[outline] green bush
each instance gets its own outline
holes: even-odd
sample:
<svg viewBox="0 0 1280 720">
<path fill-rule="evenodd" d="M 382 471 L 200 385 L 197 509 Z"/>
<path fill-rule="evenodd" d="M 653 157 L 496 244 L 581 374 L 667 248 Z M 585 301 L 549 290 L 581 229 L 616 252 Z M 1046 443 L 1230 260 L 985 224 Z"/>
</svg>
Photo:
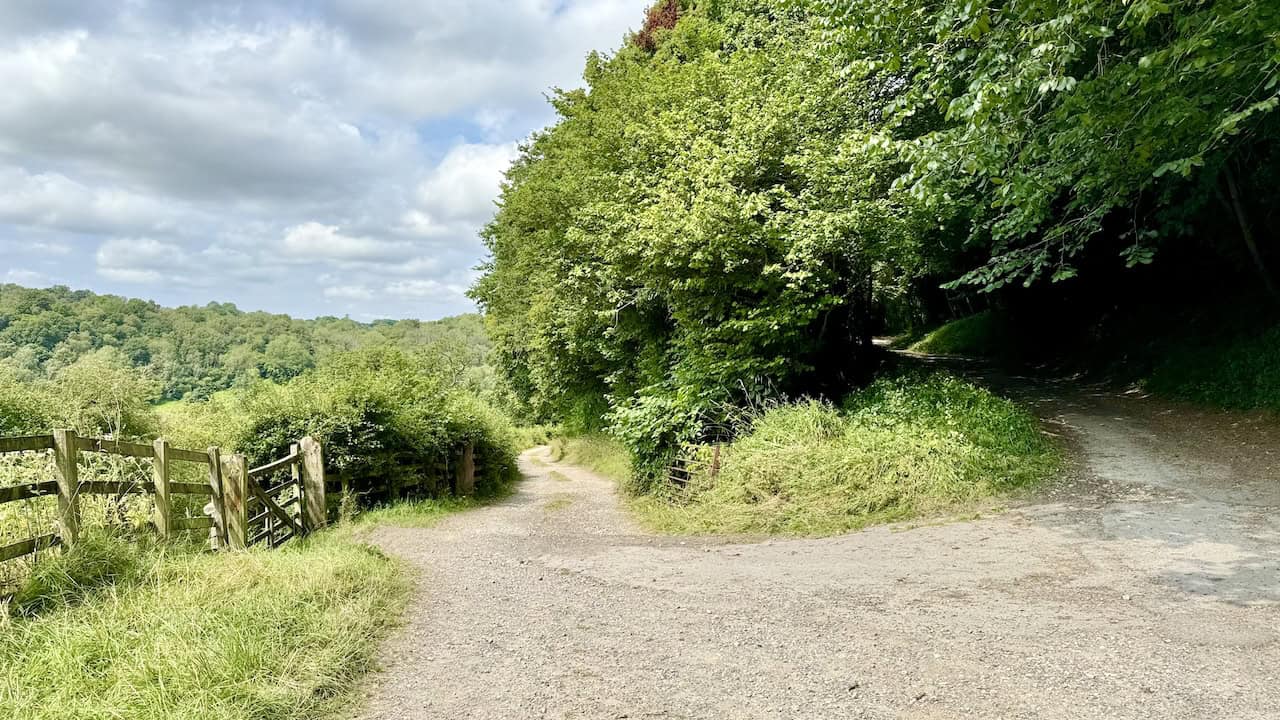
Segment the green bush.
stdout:
<svg viewBox="0 0 1280 720">
<path fill-rule="evenodd" d="M 215 444 L 245 452 L 256 465 L 284 455 L 298 438 L 310 435 L 323 443 L 329 468 L 349 481 L 353 490 L 375 503 L 393 497 L 398 489 L 441 481 L 437 494 L 449 493 L 443 466 L 453 467 L 463 444 L 472 443 L 478 467 L 477 493 L 494 493 L 513 478 L 518 440 L 514 427 L 504 415 L 468 392 L 449 387 L 450 374 L 438 357 L 425 353 L 411 356 L 397 349 L 384 347 L 334 355 L 318 367 L 283 385 L 266 382 L 219 394 L 207 401 L 164 410 L 169 423 L 177 424 L 173 436 L 186 435 L 181 441 L 195 447 Z M 194 433 L 183 428 L 202 428 Z"/>
<path fill-rule="evenodd" d="M 609 414 L 610 432 L 630 453 L 632 467 L 625 485 L 630 492 L 641 494 L 651 492 L 660 486 L 680 447 L 698 437 L 703 425 L 703 410 L 676 397 L 660 394 L 646 394 L 620 404 Z"/>
<path fill-rule="evenodd" d="M 697 475 L 684 491 L 669 487 L 660 496 L 639 499 L 636 507 L 659 529 L 683 533 L 758 533 L 800 535 L 829 535 L 883 522 L 954 510 L 1023 487 L 1051 474 L 1059 464 L 1059 454 L 1034 417 L 1012 403 L 947 374 L 882 379 L 848 399 L 843 410 L 817 400 L 777 405 L 758 414 L 741 437 L 723 451 L 719 476 Z"/>
</svg>

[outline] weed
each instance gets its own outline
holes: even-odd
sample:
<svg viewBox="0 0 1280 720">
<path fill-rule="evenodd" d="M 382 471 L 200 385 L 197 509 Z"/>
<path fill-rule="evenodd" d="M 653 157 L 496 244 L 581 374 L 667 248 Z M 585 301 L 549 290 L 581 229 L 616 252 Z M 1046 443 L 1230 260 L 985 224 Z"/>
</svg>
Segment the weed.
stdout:
<svg viewBox="0 0 1280 720">
<path fill-rule="evenodd" d="M 626 482 L 631 473 L 631 459 L 625 447 L 620 443 L 604 435 L 593 434 L 566 438 L 557 438 L 552 442 L 550 458 L 557 463 L 561 461 L 586 468 L 605 477 L 620 482 Z"/>
<path fill-rule="evenodd" d="M 544 510 L 549 513 L 563 510 L 569 507 L 573 504 L 573 499 L 565 495 L 560 495 L 547 502 L 544 506 Z"/>
</svg>

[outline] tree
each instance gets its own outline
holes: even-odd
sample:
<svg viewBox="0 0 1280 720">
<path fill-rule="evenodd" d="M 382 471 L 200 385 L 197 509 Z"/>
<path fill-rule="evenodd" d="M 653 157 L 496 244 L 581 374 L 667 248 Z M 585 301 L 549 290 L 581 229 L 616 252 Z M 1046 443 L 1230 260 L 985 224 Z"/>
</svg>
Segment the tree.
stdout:
<svg viewBox="0 0 1280 720">
<path fill-rule="evenodd" d="M 860 381 L 869 353 L 876 296 L 896 290 L 919 261 L 909 220 L 884 200 L 899 170 L 896 157 L 872 140 L 865 87 L 840 79 L 817 49 L 819 29 L 806 15 L 764 0 L 743 0 L 689 6 L 672 28 L 655 31 L 653 48 L 631 44 L 611 58 L 593 56 L 586 67 L 587 90 L 561 93 L 553 100 L 561 121 L 527 145 L 510 173 L 497 217 L 484 233 L 492 258 L 473 294 L 486 310 L 497 358 L 515 387 L 541 414 L 592 428 L 608 421 L 656 466 L 662 453 L 717 419 L 718 408 L 763 394 L 840 394 Z"/>
<path fill-rule="evenodd" d="M 970 245 L 982 249 L 977 266 L 962 281 L 991 289 L 1019 279 L 1069 279 L 1078 273 L 1074 260 L 1096 241 L 1116 249 L 1130 266 L 1150 262 L 1159 243 L 1189 236 L 1207 216 L 1224 210 L 1238 221 L 1239 236 L 1254 263 L 1263 263 L 1251 233 L 1250 189 L 1266 197 L 1266 179 L 1280 127 L 1275 111 L 1280 99 L 1280 4 L 1266 0 L 1135 0 L 1123 3 L 1088 0 L 1036 0 L 1002 3 L 842 0 L 814 0 L 803 3 L 825 18 L 843 71 L 891 89 L 880 105 L 884 138 L 909 165 L 896 184 L 899 202 L 934 218 L 963 218 L 970 227 Z"/>
</svg>

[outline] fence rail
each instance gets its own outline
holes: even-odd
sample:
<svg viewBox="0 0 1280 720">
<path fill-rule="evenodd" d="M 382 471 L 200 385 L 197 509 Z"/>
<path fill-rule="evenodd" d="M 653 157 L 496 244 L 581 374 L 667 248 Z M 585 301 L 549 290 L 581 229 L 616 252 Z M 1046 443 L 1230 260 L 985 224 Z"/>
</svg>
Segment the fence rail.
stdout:
<svg viewBox="0 0 1280 720">
<path fill-rule="evenodd" d="M 57 497 L 57 532 L 27 539 L 0 547 L 0 562 L 17 559 L 58 546 L 72 547 L 80 536 L 80 498 L 87 495 L 151 495 L 154 508 L 152 523 L 160 536 L 168 539 L 183 531 L 209 531 L 215 548 L 245 549 L 266 540 L 272 548 L 325 526 L 327 519 L 325 470 L 321 444 L 308 436 L 295 445 L 287 456 L 250 470 L 245 455 L 223 456 L 216 446 L 203 452 L 172 447 L 162 438 L 149 445 L 107 439 L 78 437 L 74 431 L 60 429 L 49 435 L 0 438 L 0 454 L 52 451 L 57 479 L 0 488 L 0 505 L 50 496 Z M 150 460 L 151 480 L 134 482 L 80 479 L 80 453 L 93 453 Z M 209 470 L 207 483 L 174 482 L 169 479 L 175 461 L 203 465 Z M 173 496 L 207 496 L 206 517 L 175 517 Z"/>
<path fill-rule="evenodd" d="M 699 444 L 687 444 L 682 446 L 667 469 L 667 481 L 682 488 L 687 486 L 695 476 L 704 475 L 713 479 L 719 475 L 722 461 L 722 445 L 718 443 L 713 445 Z"/>
</svg>

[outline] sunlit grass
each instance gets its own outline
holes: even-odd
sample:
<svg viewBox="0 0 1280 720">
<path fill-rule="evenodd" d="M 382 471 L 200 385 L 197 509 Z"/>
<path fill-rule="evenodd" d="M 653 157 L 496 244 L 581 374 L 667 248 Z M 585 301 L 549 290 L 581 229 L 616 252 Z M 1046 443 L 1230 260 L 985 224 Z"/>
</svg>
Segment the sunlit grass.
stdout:
<svg viewBox="0 0 1280 720">
<path fill-rule="evenodd" d="M 646 524 L 659 531 L 680 534 L 772 534 L 806 536 L 832 535 L 882 523 L 961 511 L 1036 483 L 1054 473 L 1062 460 L 1056 444 L 1043 433 L 1035 417 L 1012 403 L 952 376 L 940 375 L 883 380 L 849 399 L 844 410 L 816 401 L 781 405 L 764 411 L 753 421 L 751 429 L 723 452 L 718 476 L 695 475 L 688 488 L 669 488 L 665 495 L 634 498 L 630 503 Z"/>
<path fill-rule="evenodd" d="M 551 460 L 557 462 L 562 461 L 588 469 L 604 477 L 621 482 L 626 481 L 631 472 L 631 461 L 629 453 L 622 444 L 604 435 L 594 434 L 563 438 L 562 436 L 551 441 L 549 448 Z"/>
<path fill-rule="evenodd" d="M 68 555 L 37 566 L 36 584 L 18 598 L 20 614 L 0 626 L 0 716 L 16 720 L 200 718 L 204 720 L 275 720 L 318 717 L 344 701 L 354 680 L 370 668 L 377 640 L 398 620 L 409 586 L 395 561 L 341 533 L 326 533 L 283 550 L 213 554 L 113 539 L 90 539 Z"/>
</svg>

